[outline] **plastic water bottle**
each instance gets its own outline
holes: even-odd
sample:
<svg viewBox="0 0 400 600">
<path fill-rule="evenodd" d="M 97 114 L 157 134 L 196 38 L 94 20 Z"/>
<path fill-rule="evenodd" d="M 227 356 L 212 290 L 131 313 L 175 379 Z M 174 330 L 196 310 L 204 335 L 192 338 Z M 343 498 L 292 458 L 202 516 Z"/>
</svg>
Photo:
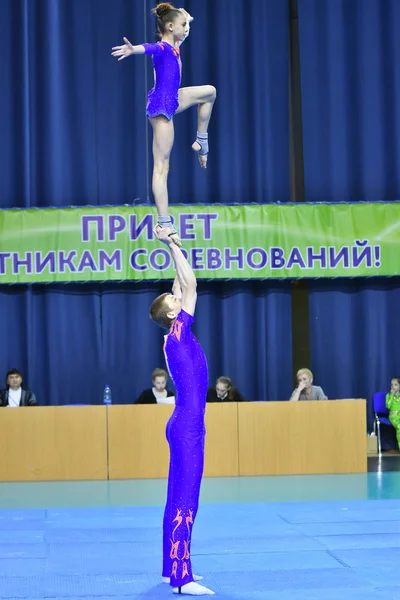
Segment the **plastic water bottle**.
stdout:
<svg viewBox="0 0 400 600">
<path fill-rule="evenodd" d="M 108 405 L 112 404 L 111 390 L 109 386 L 107 384 L 104 389 L 103 401 L 104 405 Z"/>
</svg>

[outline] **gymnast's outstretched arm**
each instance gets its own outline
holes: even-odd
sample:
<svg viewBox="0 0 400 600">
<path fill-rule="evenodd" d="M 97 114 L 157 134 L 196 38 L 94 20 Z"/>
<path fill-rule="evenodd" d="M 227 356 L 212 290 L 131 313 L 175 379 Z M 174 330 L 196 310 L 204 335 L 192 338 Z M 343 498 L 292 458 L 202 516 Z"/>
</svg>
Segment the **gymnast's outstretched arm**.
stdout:
<svg viewBox="0 0 400 600">
<path fill-rule="evenodd" d="M 132 45 L 130 41 L 125 37 L 123 39 L 125 44 L 118 46 L 112 48 L 112 56 L 119 57 L 118 61 L 122 60 L 127 57 L 133 54 L 145 54 L 145 47 L 142 45 L 135 45 L 137 46 Z"/>
</svg>

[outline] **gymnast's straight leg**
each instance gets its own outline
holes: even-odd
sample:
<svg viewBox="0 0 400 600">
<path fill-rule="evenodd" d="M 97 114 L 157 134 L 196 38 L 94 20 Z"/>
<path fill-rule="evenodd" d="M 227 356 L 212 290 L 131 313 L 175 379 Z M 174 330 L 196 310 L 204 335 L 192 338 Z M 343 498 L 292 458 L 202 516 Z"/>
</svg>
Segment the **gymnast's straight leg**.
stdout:
<svg viewBox="0 0 400 600">
<path fill-rule="evenodd" d="M 170 577 L 170 583 L 175 593 L 193 595 L 211 595 L 212 591 L 196 583 L 193 575 L 190 555 L 192 530 L 198 508 L 200 489 L 204 465 L 204 441 L 205 435 L 204 414 L 194 414 L 191 410 L 176 408 L 167 426 L 167 437 L 170 448 L 170 463 L 167 502 L 164 514 L 163 529 L 163 578 Z"/>
</svg>

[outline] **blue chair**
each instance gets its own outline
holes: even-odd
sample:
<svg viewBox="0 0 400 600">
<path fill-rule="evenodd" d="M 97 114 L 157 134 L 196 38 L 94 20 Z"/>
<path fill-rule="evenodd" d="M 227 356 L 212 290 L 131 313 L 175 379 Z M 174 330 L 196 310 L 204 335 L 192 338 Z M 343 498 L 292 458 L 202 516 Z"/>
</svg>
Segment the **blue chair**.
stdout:
<svg viewBox="0 0 400 600">
<path fill-rule="evenodd" d="M 380 427 L 381 423 L 388 426 L 393 427 L 393 426 L 388 417 L 389 411 L 386 407 L 386 398 L 387 392 L 376 392 L 373 397 L 373 405 L 375 416 L 375 422 L 377 430 L 378 444 L 378 452 L 381 457 L 381 438 Z"/>
</svg>

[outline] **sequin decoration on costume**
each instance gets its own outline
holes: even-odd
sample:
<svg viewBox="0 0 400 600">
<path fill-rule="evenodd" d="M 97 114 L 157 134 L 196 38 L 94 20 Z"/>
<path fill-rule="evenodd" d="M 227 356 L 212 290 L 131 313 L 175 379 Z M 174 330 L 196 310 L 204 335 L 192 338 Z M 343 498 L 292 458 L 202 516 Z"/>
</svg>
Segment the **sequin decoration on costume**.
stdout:
<svg viewBox="0 0 400 600">
<path fill-rule="evenodd" d="M 183 559 L 185 560 L 189 560 L 190 558 L 189 545 L 187 541 L 185 539 L 184 542 L 184 555 Z"/>
<path fill-rule="evenodd" d="M 191 532 L 189 523 L 193 525 L 193 511 L 189 510 L 189 515 L 190 516 L 186 517 L 186 524 L 188 531 L 188 541 L 190 541 Z"/>
<path fill-rule="evenodd" d="M 163 114 L 169 120 L 173 117 L 179 105 L 178 94 L 181 78 L 182 65 L 179 51 L 175 48 L 166 42 L 160 42 L 155 44 L 143 44 L 146 54 L 152 55 L 154 74 L 154 87 L 148 92 L 147 115 L 152 118 Z"/>
<path fill-rule="evenodd" d="M 176 406 L 192 410 L 192 417 L 204 415 L 206 404 L 206 398 L 208 386 L 208 370 L 207 361 L 203 350 L 199 342 L 191 330 L 191 326 L 195 318 L 181 309 L 169 333 L 165 336 L 164 353 L 169 372 L 176 389 Z"/>
<path fill-rule="evenodd" d="M 191 563 L 191 535 L 197 512 L 204 464 L 205 425 L 204 420 L 208 382 L 208 370 L 206 358 L 203 349 L 191 330 L 194 317 L 181 310 L 177 317 L 171 330 L 165 337 L 164 351 L 167 365 L 176 389 L 176 405 L 167 425 L 166 434 L 170 449 L 170 464 L 168 480 L 168 492 L 163 524 L 163 576 L 170 577 L 170 586 L 179 587 L 194 581 Z M 175 545 L 175 551 L 171 552 L 173 544 L 180 542 L 179 548 Z"/>
<path fill-rule="evenodd" d="M 188 570 L 188 566 L 186 562 L 184 562 L 182 568 L 182 578 L 187 577 L 189 573 Z"/>
</svg>

